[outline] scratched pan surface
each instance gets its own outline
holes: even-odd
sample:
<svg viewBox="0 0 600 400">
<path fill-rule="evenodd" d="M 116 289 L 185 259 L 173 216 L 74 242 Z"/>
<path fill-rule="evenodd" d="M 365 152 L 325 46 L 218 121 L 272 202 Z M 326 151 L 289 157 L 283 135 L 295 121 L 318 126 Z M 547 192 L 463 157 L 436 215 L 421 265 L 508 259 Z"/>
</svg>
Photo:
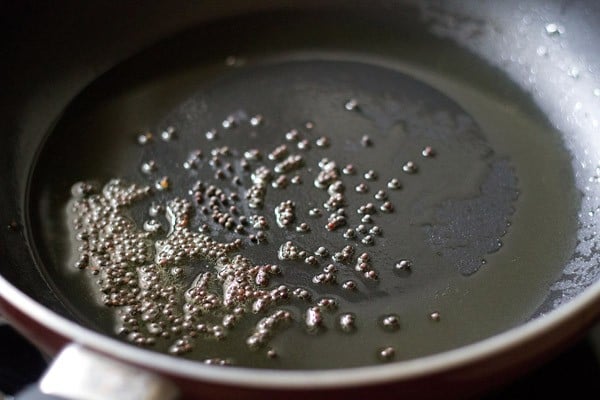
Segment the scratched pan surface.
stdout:
<svg viewBox="0 0 600 400">
<path fill-rule="evenodd" d="M 481 66 L 482 82 L 472 83 L 461 69 L 471 62 L 469 55 L 432 37 L 419 37 L 390 54 L 379 54 L 370 47 L 374 41 L 385 49 L 385 38 L 351 24 L 336 28 L 338 39 L 320 40 L 331 35 L 331 21 L 325 15 L 312 23 L 320 39 L 309 40 L 301 34 L 313 15 L 297 15 L 292 22 L 265 16 L 231 22 L 240 29 L 231 35 L 226 24 L 219 24 L 164 42 L 108 72 L 76 97 L 50 132 L 33 170 L 30 198 L 31 226 L 42 270 L 64 304 L 82 323 L 110 335 L 116 335 L 115 308 L 102 307 L 96 277 L 73 267 L 76 242 L 72 241 L 67 207 L 72 183 L 85 179 L 103 184 L 114 177 L 153 188 L 153 195 L 130 208 L 139 226 L 150 217 L 147 210 L 151 201 L 162 203 L 177 196 L 191 200 L 190 190 L 198 180 L 240 195 L 239 208 L 243 216 L 264 215 L 269 222 L 265 242 L 254 243 L 249 235 L 258 231 L 247 226 L 243 234 L 228 230 L 200 211 L 209 198 L 196 205 L 191 230 L 208 223 L 210 235 L 220 241 L 244 240 L 240 253 L 257 264 L 278 264 L 283 272 L 269 283 L 308 290 L 313 300 L 289 300 L 271 308 L 289 310 L 295 322 L 279 331 L 257 352 L 245 345 L 253 327 L 267 312 L 246 314 L 225 340 L 199 339 L 184 357 L 229 359 L 236 365 L 272 368 L 330 368 L 379 364 L 378 350 L 394 347 L 396 361 L 419 357 L 472 343 L 523 323 L 539 313 L 553 283 L 574 250 L 580 200 L 573 179 L 573 171 L 559 135 L 530 103 L 489 67 Z M 286 188 L 267 187 L 264 207 L 252 210 L 245 199 L 255 167 L 277 165 L 266 156 L 281 143 L 303 158 L 304 166 L 287 174 L 288 179 L 299 175 L 301 183 L 288 183 Z M 323 157 L 336 162 L 344 187 L 346 224 L 330 232 L 325 227 L 329 213 L 323 206 L 330 195 L 313 185 Z M 349 262 L 335 262 L 329 257 L 317 257 L 318 265 L 278 258 L 278 248 L 288 240 L 311 255 L 322 245 L 332 254 L 351 244 L 356 253 Z M 303 320 L 306 309 L 322 298 L 334 298 L 338 308 L 324 313 L 324 324 L 317 334 L 308 332 Z M 199 273 L 212 269 L 208 260 L 183 261 L 184 275 L 178 282 L 187 288 Z M 295 222 L 283 228 L 278 227 L 274 207 L 288 199 L 296 202 Z M 357 255 L 367 251 L 378 279 L 369 279 L 355 269 Z M 337 270 L 335 283 L 313 283 L 313 279 L 331 262 Z M 428 71 L 432 59 L 454 54 L 445 74 Z M 344 313 L 354 313 L 356 329 L 350 334 L 339 328 L 338 320 Z M 211 149 L 228 146 L 232 155 L 222 156 L 221 165 L 211 165 Z M 367 202 L 376 206 L 371 222 L 362 223 L 358 208 Z M 249 170 L 243 168 L 244 151 L 257 148 L 264 159 L 249 162 Z M 382 319 L 390 314 L 398 317 L 399 329 L 383 327 Z M 379 227 L 382 233 L 368 239 L 358 226 Z M 196 148 L 203 152 L 191 169 L 184 165 Z M 398 271 L 394 265 L 404 258 L 412 263 L 411 271 Z M 154 184 L 164 176 L 169 178 L 169 190 L 158 191 Z M 394 210 L 382 210 L 385 200 L 373 197 L 382 189 Z M 165 351 L 178 335 L 148 348 Z M 138 135 L 151 131 L 154 137 L 145 144 L 138 143 Z M 160 134 L 171 125 L 175 133 L 166 140 Z M 342 288 L 347 279 L 357 283 L 355 291 Z M 299 232 L 294 228 L 305 221 L 311 231 Z M 322 217 L 309 216 L 310 208 L 322 209 Z M 358 229 L 354 238 L 343 237 L 348 228 Z M 154 161 L 157 167 L 148 173 L 142 165 Z M 341 172 L 348 163 L 354 165 L 355 174 Z M 402 188 L 391 188 L 386 184 L 395 177 Z M 232 115 L 234 127 L 225 128 L 222 122 Z M 298 139 L 285 138 L 291 129 L 298 130 Z M 403 170 L 408 161 L 415 163 L 415 172 Z M 159 239 L 168 233 L 166 219 L 157 218 L 165 230 Z M 354 188 L 363 182 L 369 188 L 364 194 Z M 209 37 L 219 37 L 217 48 L 212 49 Z M 359 104 L 354 109 L 344 106 L 351 98 Z M 278 358 L 266 357 L 268 348 L 277 351 Z M 431 157 L 421 154 L 428 145 L 434 150 Z M 328 146 L 318 146 L 320 137 L 327 137 Z M 260 124 L 250 123 L 255 115 L 263 116 Z M 434 311 L 442 317 L 437 322 L 429 317 Z M 278 31 L 281 43 L 269 38 Z M 377 174 L 373 179 L 365 175 L 371 169 Z"/>
<path fill-rule="evenodd" d="M 0 307 L 35 342 L 52 353 L 71 340 L 176 379 L 185 397 L 196 398 L 199 381 L 214 399 L 233 394 L 260 396 L 263 390 L 304 390 L 335 389 L 356 397 L 368 392 L 354 390 L 360 385 L 392 397 L 391 385 L 439 397 L 428 380 L 432 375 L 445 390 L 474 391 L 518 374 L 518 366 L 543 356 L 585 328 L 598 313 L 597 188 L 599 67 L 596 46 L 598 9 L 593 2 L 579 8 L 556 2 L 413 2 L 369 5 L 307 4 L 288 10 L 258 1 L 234 11 L 217 6 L 186 3 L 187 12 L 157 3 L 138 10 L 127 5 L 76 7 L 58 15 L 53 9 L 25 10 L 3 24 L 10 32 L 1 112 L 7 127 L 0 140 L 4 190 L 0 193 L 0 216 L 10 227 L 1 233 Z M 303 158 L 303 167 L 287 175 L 299 175 L 301 182 L 282 189 L 268 186 L 265 207 L 256 211 L 239 202 L 244 215 L 259 213 L 267 218 L 266 242 L 254 244 L 249 237 L 222 228 L 202 216 L 200 204 L 189 222 L 192 230 L 207 222 L 211 237 L 222 242 L 242 239 L 240 253 L 256 264 L 277 263 L 283 273 L 270 279 L 269 288 L 282 284 L 307 289 L 312 301 L 286 300 L 271 308 L 287 310 L 295 322 L 275 332 L 263 348 L 250 352 L 245 341 L 262 314 L 247 313 L 224 341 L 198 339 L 190 352 L 177 357 L 163 356 L 170 343 L 162 342 L 142 352 L 116 332 L 115 309 L 102 306 L 95 275 L 74 268 L 77 254 L 67 208 L 73 182 L 88 180 L 102 184 L 115 177 L 152 188 L 152 194 L 127 210 L 140 227 L 148 217 L 148 205 L 177 197 L 192 199 L 188 191 L 199 178 L 243 197 L 253 178 L 241 169 L 243 152 L 258 147 L 264 155 L 262 162 L 250 161 L 251 173 L 258 165 L 275 166 L 265 155 L 283 143 Z M 307 211 L 324 205 L 330 195 L 312 184 L 325 157 L 335 161 L 345 188 L 347 225 L 330 232 L 325 229 L 328 213 L 313 219 Z M 349 244 L 355 247 L 355 258 L 347 264 L 319 259 L 318 266 L 277 258 L 279 246 L 289 240 L 311 253 L 323 245 L 331 252 Z M 344 230 L 360 225 L 358 208 L 369 201 L 377 207 L 372 221 L 382 229 L 370 245 L 343 237 Z M 326 296 L 335 299 L 338 308 L 324 313 L 323 327 L 311 334 L 303 322 L 306 309 Z M 227 145 L 233 155 L 222 158 L 234 167 L 220 179 L 209 162 L 211 149 Z M 278 227 L 274 207 L 288 198 L 296 203 L 296 221 L 287 228 Z M 378 280 L 367 279 L 354 269 L 356 256 L 368 251 Z M 226 358 L 245 368 L 215 369 L 185 359 Z M 179 284 L 188 285 L 209 263 L 199 260 L 187 264 Z M 314 284 L 313 279 L 330 261 L 337 269 L 336 284 Z M 344 313 L 355 313 L 355 332 L 342 332 L 337 319 Z M 385 189 L 393 211 L 384 213 L 374 195 Z M 285 139 L 291 128 L 309 142 L 310 150 Z M 193 170 L 183 165 L 195 148 L 204 153 Z M 383 316 L 398 315 L 399 329 L 383 329 Z M 402 258 L 412 261 L 411 272 L 393 269 Z M 169 191 L 156 190 L 155 181 L 168 175 Z M 386 363 L 377 354 L 386 346 L 396 350 Z M 58 21 L 55 31 L 45 32 L 47 14 Z M 169 126 L 176 127 L 173 137 L 165 142 L 160 135 Z M 138 135 L 153 131 L 153 140 L 141 146 Z M 154 160 L 158 169 L 144 174 L 143 163 Z M 355 280 L 357 291 L 344 291 L 342 282 Z M 386 188 L 393 177 L 402 183 L 400 191 Z M 342 167 L 353 163 L 357 175 L 344 175 Z M 411 175 L 402 168 L 410 160 L 418 169 Z M 297 232 L 295 226 L 306 221 L 311 232 Z M 231 115 L 236 126 L 226 130 L 222 123 Z M 347 111 L 345 103 L 355 98 L 359 107 Z M 435 151 L 433 158 L 421 155 L 427 145 Z M 366 194 L 354 191 L 361 182 L 369 186 Z M 252 127 L 251 117 L 262 114 L 262 123 Z M 371 168 L 378 176 L 371 181 L 363 175 Z M 320 137 L 328 137 L 329 147 L 316 144 Z M 212 141 L 204 133 L 217 129 Z M 372 368 L 335 370 L 360 365 Z M 278 357 L 267 357 L 271 347 Z"/>
</svg>

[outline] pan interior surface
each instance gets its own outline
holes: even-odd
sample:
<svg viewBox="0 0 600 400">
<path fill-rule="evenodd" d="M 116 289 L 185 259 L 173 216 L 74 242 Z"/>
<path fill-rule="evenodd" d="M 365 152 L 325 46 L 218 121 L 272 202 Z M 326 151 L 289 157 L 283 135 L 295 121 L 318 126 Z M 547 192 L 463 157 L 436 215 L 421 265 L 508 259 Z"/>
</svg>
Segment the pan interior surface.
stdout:
<svg viewBox="0 0 600 400">
<path fill-rule="evenodd" d="M 165 41 L 109 71 L 74 99 L 48 136 L 31 175 L 30 208 L 31 233 L 38 252 L 40 268 L 78 323 L 124 340 L 136 341 L 131 332 L 117 333 L 119 307 L 105 307 L 97 281 L 102 275 L 74 269 L 80 243 L 73 236 L 71 186 L 80 181 L 96 182 L 101 187 L 115 177 L 129 184 L 152 187 L 152 194 L 125 210 L 139 230 L 149 218 L 151 203 L 164 204 L 177 197 L 196 202 L 194 187 L 198 180 L 239 196 L 239 216 L 264 215 L 269 229 L 246 227 L 238 233 L 201 212 L 209 198 L 194 204 L 189 231 L 197 230 L 207 223 L 207 236 L 227 244 L 239 238 L 244 245 L 237 251 L 255 265 L 278 264 L 282 273 L 272 276 L 266 289 L 273 289 L 285 284 L 290 292 L 270 309 L 251 312 L 252 303 L 234 327 L 226 330 L 226 339 L 206 338 L 201 328 L 188 340 L 194 345 L 180 356 L 209 362 L 227 361 L 239 366 L 292 369 L 354 367 L 432 355 L 492 336 L 532 319 L 545 301 L 551 284 L 560 277 L 564 265 L 574 253 L 580 197 L 574 182 L 570 156 L 557 133 L 523 94 L 498 72 L 451 43 L 426 34 L 424 27 L 409 19 L 392 36 L 385 25 L 347 18 L 342 24 L 332 14 L 255 15 L 209 25 Z M 266 186 L 265 203 L 261 209 L 249 208 L 246 196 L 260 165 L 273 168 L 288 155 L 278 156 L 276 149 L 285 144 L 288 154 L 301 156 L 300 166 L 276 175 Z M 292 322 L 268 334 L 268 339 L 255 349 L 247 342 L 261 320 L 277 309 L 289 313 Z M 177 285 L 188 289 L 199 274 L 212 270 L 214 260 L 193 259 L 169 267 L 182 267 Z M 168 352 L 183 333 L 174 331 L 147 348 Z M 324 188 L 315 187 L 315 178 L 335 161 L 336 176 Z M 289 241 L 308 254 L 300 259 L 282 257 L 282 245 Z M 294 201 L 295 221 L 281 223 L 281 207 L 288 200 Z M 331 230 L 329 216 L 344 208 L 345 224 Z M 157 218 L 163 240 L 173 230 L 164 215 Z M 337 193 L 343 193 L 344 206 L 324 206 Z M 322 319 L 315 328 L 307 321 L 316 306 Z M 335 270 L 335 282 L 319 282 L 318 276 Z M 354 252 L 347 260 L 334 254 L 351 245 Z M 305 261 L 323 246 L 327 255 L 316 255 L 316 263 Z M 369 253 L 368 265 L 360 268 L 359 255 Z M 143 327 L 148 321 L 138 314 L 136 323 Z M 183 291 L 177 292 L 176 304 L 183 303 Z M 328 186 L 339 180 L 344 187 L 332 188 Z M 277 183 L 277 175 L 286 175 L 288 180 Z M 355 322 L 346 330 L 344 318 Z M 360 208 L 371 202 L 375 210 Z M 356 236 L 343 235 L 351 227 Z M 343 287 L 353 280 L 354 290 Z M 256 239 L 263 230 L 265 241 Z"/>
</svg>

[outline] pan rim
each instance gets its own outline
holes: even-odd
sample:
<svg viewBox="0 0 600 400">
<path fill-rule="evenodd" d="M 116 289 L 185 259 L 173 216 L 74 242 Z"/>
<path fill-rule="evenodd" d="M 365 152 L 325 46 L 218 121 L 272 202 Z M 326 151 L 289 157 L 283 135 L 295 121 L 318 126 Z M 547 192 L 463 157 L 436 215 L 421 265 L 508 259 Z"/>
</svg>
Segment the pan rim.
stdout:
<svg viewBox="0 0 600 400">
<path fill-rule="evenodd" d="M 374 366 L 312 370 L 285 370 L 232 367 L 224 369 L 139 348 L 93 331 L 63 317 L 35 301 L 0 275 L 0 296 L 11 305 L 45 327 L 78 344 L 127 363 L 171 376 L 193 379 L 209 383 L 242 387 L 268 389 L 336 389 L 388 383 L 398 383 L 466 367 L 522 347 L 548 333 L 579 319 L 584 323 L 600 314 L 600 309 L 594 312 L 594 306 L 600 304 L 600 281 L 596 281 L 575 298 L 544 315 L 496 335 L 459 348 L 415 359 Z"/>
</svg>

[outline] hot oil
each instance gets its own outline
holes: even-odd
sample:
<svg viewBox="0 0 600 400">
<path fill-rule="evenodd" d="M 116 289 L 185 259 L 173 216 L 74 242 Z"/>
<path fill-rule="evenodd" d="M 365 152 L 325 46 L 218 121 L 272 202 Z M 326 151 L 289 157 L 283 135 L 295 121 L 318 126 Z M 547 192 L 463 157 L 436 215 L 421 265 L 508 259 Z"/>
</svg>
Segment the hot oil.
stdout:
<svg viewBox="0 0 600 400">
<path fill-rule="evenodd" d="M 151 201 L 163 201 L 178 196 L 189 198 L 188 190 L 198 178 L 230 189 L 236 186 L 215 177 L 215 169 L 208 165 L 210 148 L 228 146 L 239 153 L 232 160 L 240 160 L 245 150 L 258 147 L 263 154 L 263 163 L 272 166 L 266 155 L 282 143 L 304 158 L 304 167 L 288 175 L 290 179 L 297 174 L 302 184 L 288 183 L 286 190 L 269 186 L 264 209 L 254 211 L 241 201 L 242 214 L 260 213 L 269 219 L 266 243 L 253 243 L 245 236 L 211 225 L 210 236 L 225 242 L 241 237 L 246 241 L 240 253 L 257 264 L 277 263 L 283 272 L 269 284 L 306 288 L 312 295 L 311 301 L 292 298 L 272 308 L 289 311 L 295 323 L 276 332 L 264 347 L 251 352 L 245 342 L 263 313 L 247 313 L 224 340 L 199 339 L 187 357 L 202 360 L 209 358 L 231 359 L 236 365 L 270 368 L 329 368 L 365 365 L 424 356 L 468 344 L 521 324 L 533 315 L 572 252 L 579 200 L 573 182 L 570 159 L 556 133 L 521 92 L 502 77 L 450 43 L 423 34 L 423 28 L 406 20 L 404 37 L 386 25 L 357 21 L 333 24 L 336 19 L 326 15 L 288 15 L 283 18 L 255 17 L 204 28 L 150 49 L 100 78 L 74 101 L 47 140 L 32 181 L 33 228 L 47 275 L 81 323 L 115 336 L 114 311 L 100 304 L 95 278 L 70 266 L 75 258 L 65 210 L 71 185 L 80 180 L 106 181 L 114 177 L 150 187 L 167 174 L 170 187 L 131 208 L 133 218 L 141 228 Z M 329 214 L 322 206 L 330 195 L 312 186 L 323 156 L 336 161 L 345 189 L 347 224 L 330 232 L 325 228 Z M 288 240 L 311 253 L 324 246 L 330 254 L 315 266 L 300 260 L 281 260 L 276 257 L 281 244 Z M 323 326 L 313 330 L 304 323 L 306 310 L 323 298 L 335 299 L 337 308 L 322 312 Z M 278 228 L 274 207 L 287 200 L 294 200 L 296 221 L 289 227 Z M 332 262 L 337 268 L 336 284 L 316 284 L 311 280 Z M 359 254 L 370 253 L 369 265 L 378 273 L 377 279 L 367 278 L 355 268 Z M 182 165 L 196 147 L 204 153 L 202 168 L 189 171 Z M 357 232 L 356 239 L 345 239 L 343 232 L 360 225 L 381 227 L 381 234 Z M 332 261 L 331 255 L 350 244 L 356 249 L 350 263 Z M 293 128 L 310 141 L 311 150 L 304 150 L 284 135 Z M 368 202 L 375 204 L 374 224 L 364 222 L 357 210 Z M 186 285 L 211 261 L 200 261 L 187 264 Z M 198 52 L 198 43 L 211 47 L 210 35 L 218 35 L 220 47 Z M 389 213 L 380 209 L 385 201 L 374 196 L 381 189 L 394 208 Z M 223 123 L 230 115 L 241 119 L 237 129 L 225 129 Z M 159 133 L 171 124 L 176 130 L 171 140 L 163 140 Z M 139 145 L 138 134 L 153 132 L 153 143 Z M 147 175 L 141 165 L 155 160 L 157 170 Z M 198 209 L 191 225 L 196 229 L 204 222 Z M 238 171 L 245 189 L 252 184 L 250 177 Z M 476 216 L 476 223 L 455 220 L 456 216 Z M 402 189 L 388 188 L 389 180 L 399 179 Z M 297 232 L 295 227 L 305 221 L 311 231 Z M 399 321 L 392 327 L 382 321 L 392 315 Z M 357 290 L 343 289 L 343 282 L 354 281 Z M 320 219 L 309 215 L 312 208 L 323 210 Z M 265 119 L 259 124 L 252 124 L 250 118 L 259 114 Z M 350 163 L 357 174 L 346 174 L 341 170 Z M 394 268 L 402 260 L 410 260 L 410 268 Z M 435 151 L 431 158 L 421 154 L 428 145 Z M 317 146 L 318 138 L 326 136 L 329 146 Z M 362 182 L 368 189 L 364 194 L 355 190 Z M 402 168 L 412 161 L 417 170 Z M 205 133 L 216 128 L 216 139 Z M 59 227 L 49 221 L 65 221 Z M 370 234 L 373 242 L 362 240 Z"/>
</svg>

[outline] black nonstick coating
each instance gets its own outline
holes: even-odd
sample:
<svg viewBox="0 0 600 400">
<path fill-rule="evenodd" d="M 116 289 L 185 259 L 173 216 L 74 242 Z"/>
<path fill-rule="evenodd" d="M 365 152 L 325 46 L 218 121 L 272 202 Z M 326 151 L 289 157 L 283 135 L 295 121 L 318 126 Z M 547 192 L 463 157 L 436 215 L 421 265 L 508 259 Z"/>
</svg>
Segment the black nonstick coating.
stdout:
<svg viewBox="0 0 600 400">
<path fill-rule="evenodd" d="M 315 339 L 301 327 L 305 304 L 286 303 L 298 323 L 272 342 L 284 355 L 275 363 L 261 352 L 249 352 L 243 345 L 252 325 L 262 315 L 252 316 L 221 345 L 214 344 L 208 355 L 221 358 L 233 357 L 240 365 L 291 368 L 323 368 L 377 363 L 376 350 L 391 344 L 398 348 L 398 359 L 410 359 L 467 344 L 517 325 L 535 316 L 573 249 L 579 200 L 566 153 L 557 134 L 532 105 L 494 71 L 482 65 L 476 84 L 465 76 L 463 68 L 474 69 L 469 55 L 431 36 L 419 36 L 383 57 L 371 44 L 387 50 L 386 37 L 369 23 L 351 20 L 335 25 L 331 16 L 309 14 L 252 16 L 202 27 L 150 49 L 100 78 L 75 99 L 50 133 L 33 170 L 29 197 L 33 238 L 44 273 L 63 304 L 84 324 L 114 335 L 113 313 L 97 305 L 98 289 L 73 267 L 65 211 L 72 184 L 82 179 L 104 183 L 114 177 L 152 186 L 163 176 L 169 177 L 170 189 L 162 193 L 155 189 L 151 201 L 165 201 L 176 196 L 191 198 L 188 191 L 198 179 L 244 196 L 252 181 L 239 163 L 245 150 L 259 148 L 266 159 L 251 166 L 276 165 L 265 157 L 278 145 L 297 146 L 284 135 L 294 128 L 313 148 L 289 150 L 303 156 L 305 167 L 298 171 L 303 183 L 283 189 L 268 188 L 265 209 L 254 211 L 241 201 L 242 215 L 262 214 L 270 221 L 266 244 L 254 244 L 247 235 L 225 230 L 197 209 L 191 226 L 211 225 L 211 236 L 222 241 L 245 240 L 241 254 L 258 263 L 278 263 L 284 273 L 272 283 L 308 288 L 316 299 L 332 295 L 338 302 L 338 310 L 327 317 L 328 332 Z M 297 261 L 279 261 L 276 256 L 278 247 L 289 239 L 310 253 L 324 245 L 332 254 L 350 243 L 358 254 L 368 251 L 379 279 L 367 280 L 350 265 L 338 264 L 338 285 L 316 285 L 310 281 L 328 262 L 316 267 Z M 333 158 L 341 168 L 351 163 L 359 173 L 342 177 L 346 189 L 348 224 L 332 233 L 325 230 L 328 212 L 322 208 L 327 196 L 313 185 L 321 158 Z M 394 212 L 377 211 L 372 220 L 384 233 L 374 236 L 374 245 L 363 243 L 365 232 L 348 241 L 341 233 L 362 223 L 356 209 L 370 201 L 378 208 L 385 202 L 372 197 L 380 188 L 386 191 Z M 296 203 L 297 223 L 307 222 L 312 230 L 306 234 L 276 227 L 274 207 L 289 198 Z M 218 168 L 210 165 L 210 150 L 224 146 L 231 148 L 232 171 L 216 178 Z M 338 333 L 335 321 L 342 312 L 356 312 L 359 335 Z M 379 326 L 383 316 L 398 314 L 403 331 L 394 335 Z M 454 53 L 454 61 L 445 63 L 443 76 L 431 71 L 432 60 Z M 183 164 L 197 148 L 204 153 L 198 167 L 188 171 Z M 412 261 L 412 272 L 395 272 L 394 265 L 404 258 Z M 358 282 L 358 291 L 348 293 L 340 284 L 350 278 Z M 148 201 L 134 211 L 139 224 L 147 217 Z M 154 131 L 153 140 L 144 146 L 137 142 L 138 134 Z M 184 280 L 188 286 L 204 265 L 189 269 Z M 176 128 L 172 139 L 165 141 L 159 135 L 169 126 Z M 143 173 L 142 164 L 151 160 L 158 166 L 151 174 Z M 395 191 L 386 186 L 393 177 L 399 179 L 403 188 Z M 325 215 L 317 219 L 309 217 L 310 208 L 320 207 Z M 254 128 L 249 119 L 260 113 L 265 121 Z M 227 130 L 222 123 L 231 115 L 238 126 Z M 366 194 L 357 193 L 354 187 L 363 182 L 371 188 Z M 313 39 L 302 34 L 310 20 L 315 34 Z M 315 143 L 324 135 L 332 143 L 325 149 Z M 416 174 L 403 170 L 409 160 L 416 164 Z M 359 102 L 354 111 L 344 108 L 350 98 Z M 207 357 L 201 346 L 188 357 Z M 432 158 L 420 154 L 428 145 L 435 151 Z M 432 324 L 430 313 L 440 312 L 441 322 Z M 378 176 L 371 181 L 364 174 L 373 169 Z M 508 101 L 520 108 L 502 110 Z M 220 38 L 212 51 L 210 37 Z M 216 128 L 215 140 L 205 134 Z M 304 354 L 305 346 L 315 347 L 312 353 Z M 364 352 L 348 352 L 347 348 L 362 348 Z M 230 183 L 234 175 L 241 178 L 239 183 Z M 406 33 L 418 29 L 407 24 Z"/>
</svg>

